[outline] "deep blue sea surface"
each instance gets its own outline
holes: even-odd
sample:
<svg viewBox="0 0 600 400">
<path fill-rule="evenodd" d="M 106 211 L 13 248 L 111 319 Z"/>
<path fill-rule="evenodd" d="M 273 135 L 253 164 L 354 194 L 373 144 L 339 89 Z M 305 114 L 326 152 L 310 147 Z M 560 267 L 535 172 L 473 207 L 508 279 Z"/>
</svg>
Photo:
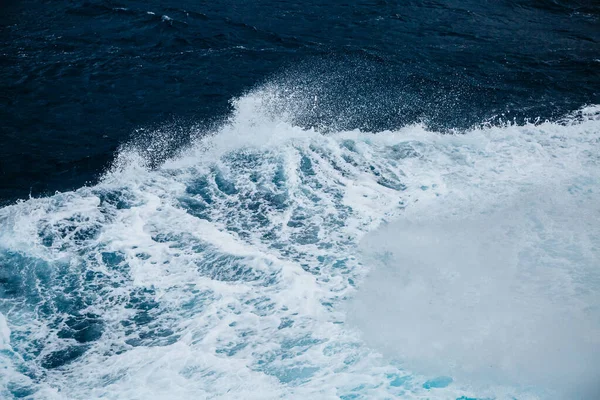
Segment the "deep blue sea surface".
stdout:
<svg viewBox="0 0 600 400">
<path fill-rule="evenodd" d="M 307 126 L 336 124 L 341 128 L 374 131 L 397 128 L 413 122 L 425 121 L 431 126 L 462 129 L 492 119 L 557 119 L 585 104 L 598 104 L 600 96 L 600 8 L 595 1 L 520 0 L 516 1 L 367 1 L 363 2 L 261 1 L 53 1 L 3 1 L 0 17 L 2 54 L 0 75 L 1 111 L 0 199 L 8 200 L 79 187 L 87 181 L 94 182 L 112 159 L 118 146 L 131 138 L 136 129 L 153 129 L 170 124 L 183 129 L 172 134 L 186 141 L 186 126 L 222 118 L 231 112 L 230 100 L 270 80 L 282 79 L 320 92 L 322 100 L 303 124 Z"/>
<path fill-rule="evenodd" d="M 149 1 L 6 0 L 0 8 L 0 398 L 61 399 L 289 399 L 592 399 L 600 397 L 600 3 L 590 0 L 336 1 Z"/>
</svg>

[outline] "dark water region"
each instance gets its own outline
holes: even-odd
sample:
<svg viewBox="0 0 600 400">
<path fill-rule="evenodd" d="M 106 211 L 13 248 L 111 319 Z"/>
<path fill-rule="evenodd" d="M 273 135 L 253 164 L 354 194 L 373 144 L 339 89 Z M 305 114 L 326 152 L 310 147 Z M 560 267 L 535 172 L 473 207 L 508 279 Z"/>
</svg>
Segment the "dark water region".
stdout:
<svg viewBox="0 0 600 400">
<path fill-rule="evenodd" d="M 497 1 L 326 1 L 137 1 L 24 1 L 3 1 L 0 6 L 0 141 L 0 203 L 75 188 L 95 180 L 112 160 L 119 145 L 127 142 L 138 128 L 172 127 L 175 143 L 185 142 L 189 134 L 185 127 L 195 123 L 207 124 L 225 117 L 231 109 L 230 100 L 266 82 L 308 88 L 320 99 L 313 112 L 297 123 L 320 128 L 378 131 L 421 121 L 436 129 L 464 128 L 487 121 L 558 118 L 584 105 L 600 102 L 600 4 L 594 1 L 525 0 Z"/>
</svg>

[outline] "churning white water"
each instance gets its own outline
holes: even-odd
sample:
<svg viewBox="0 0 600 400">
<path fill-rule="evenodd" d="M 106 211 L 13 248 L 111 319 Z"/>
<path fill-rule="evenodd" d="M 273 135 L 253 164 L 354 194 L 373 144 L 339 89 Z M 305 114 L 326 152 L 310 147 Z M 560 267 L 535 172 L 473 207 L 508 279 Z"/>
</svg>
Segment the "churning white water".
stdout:
<svg viewBox="0 0 600 400">
<path fill-rule="evenodd" d="M 0 396 L 58 399 L 316 398 L 320 399 L 453 398 L 555 398 L 573 393 L 598 394 L 600 337 L 600 108 L 589 107 L 562 121 L 518 126 L 484 127 L 461 134 L 439 134 L 417 124 L 392 132 L 337 132 L 324 134 L 289 124 L 290 108 L 279 106 L 270 87 L 237 99 L 235 112 L 227 122 L 157 168 L 151 169 L 144 148 L 124 146 L 113 167 L 96 186 L 22 202 L 0 209 Z"/>
</svg>

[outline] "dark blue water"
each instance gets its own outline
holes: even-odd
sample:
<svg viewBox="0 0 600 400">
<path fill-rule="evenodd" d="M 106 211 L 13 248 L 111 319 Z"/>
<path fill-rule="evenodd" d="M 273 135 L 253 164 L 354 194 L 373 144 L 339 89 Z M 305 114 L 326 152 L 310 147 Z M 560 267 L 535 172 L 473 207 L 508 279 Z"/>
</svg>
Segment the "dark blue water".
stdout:
<svg viewBox="0 0 600 400">
<path fill-rule="evenodd" d="M 417 120 L 437 129 L 467 128 L 488 121 L 555 119 L 584 105 L 600 103 L 600 5 L 592 0 L 421 1 L 301 2 L 283 1 L 4 1 L 0 6 L 0 122 L 0 202 L 77 188 L 96 179 L 112 160 L 119 145 L 128 142 L 138 129 L 168 129 L 175 148 L 189 139 L 188 125 L 212 123 L 226 117 L 231 110 L 229 100 L 267 81 L 284 80 L 305 87 L 318 87 L 320 100 L 313 113 L 297 123 L 304 126 L 377 131 L 400 127 Z"/>
</svg>

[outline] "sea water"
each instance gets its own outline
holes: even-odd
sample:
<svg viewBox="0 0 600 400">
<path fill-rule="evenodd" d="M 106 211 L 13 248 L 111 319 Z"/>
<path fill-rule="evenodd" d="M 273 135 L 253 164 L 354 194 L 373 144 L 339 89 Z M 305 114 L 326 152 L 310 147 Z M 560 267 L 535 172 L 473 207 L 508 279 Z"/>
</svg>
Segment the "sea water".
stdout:
<svg viewBox="0 0 600 400">
<path fill-rule="evenodd" d="M 289 88 L 266 84 L 234 100 L 232 116 L 212 129 L 191 132 L 192 144 L 161 158 L 161 149 L 168 147 L 169 135 L 159 131 L 147 141 L 123 144 L 113 165 L 96 184 L 46 197 L 32 198 L 0 209 L 0 396 L 4 398 L 71 399 L 109 398 L 116 399 L 251 398 L 386 399 L 394 398 L 471 399 L 595 398 L 600 380 L 600 108 L 592 105 L 553 122 L 483 125 L 461 132 L 438 132 L 421 123 L 378 133 L 356 130 L 323 131 L 294 124 L 300 110 L 290 106 Z"/>
</svg>

